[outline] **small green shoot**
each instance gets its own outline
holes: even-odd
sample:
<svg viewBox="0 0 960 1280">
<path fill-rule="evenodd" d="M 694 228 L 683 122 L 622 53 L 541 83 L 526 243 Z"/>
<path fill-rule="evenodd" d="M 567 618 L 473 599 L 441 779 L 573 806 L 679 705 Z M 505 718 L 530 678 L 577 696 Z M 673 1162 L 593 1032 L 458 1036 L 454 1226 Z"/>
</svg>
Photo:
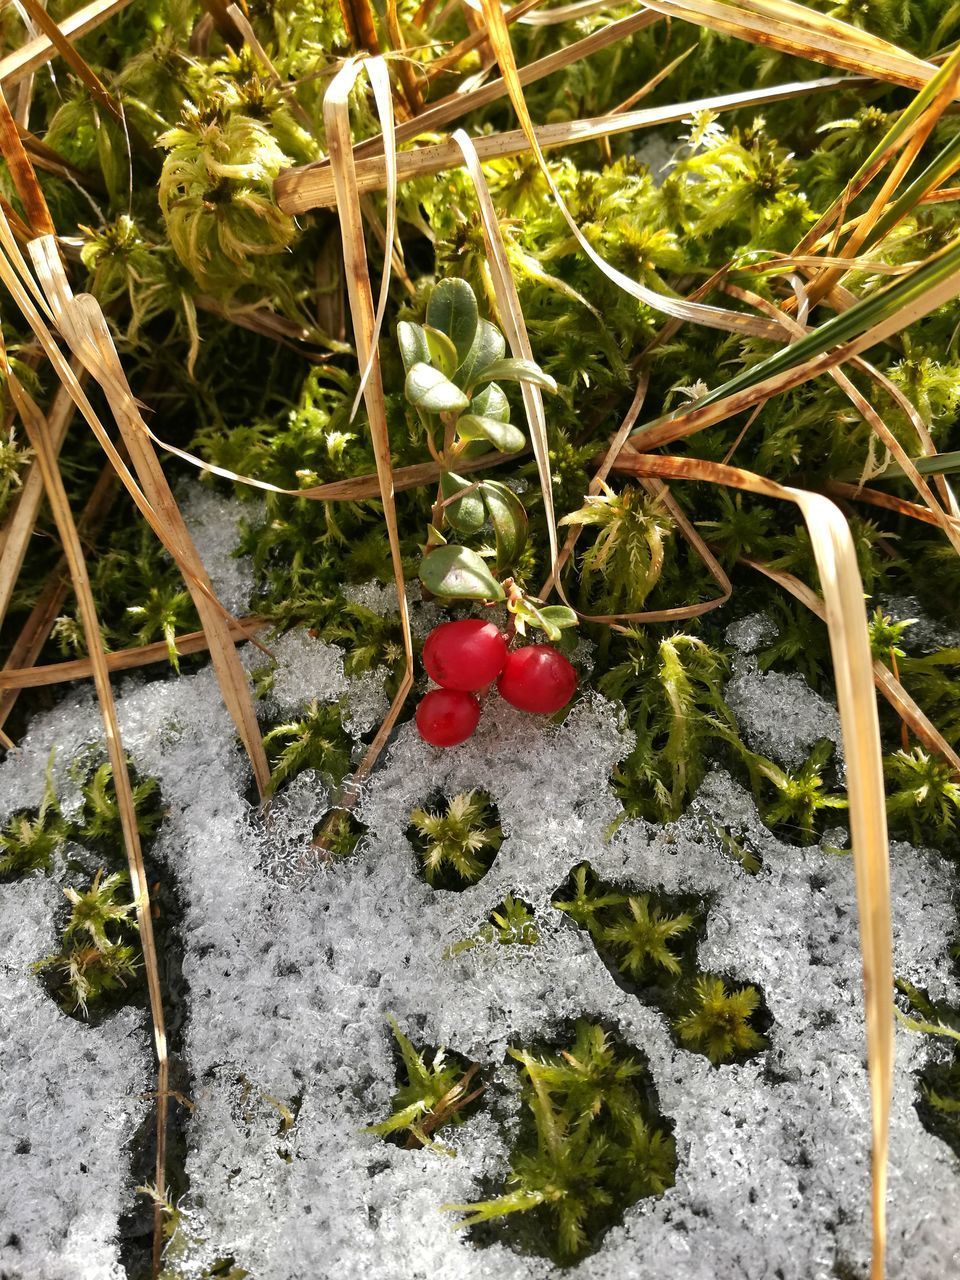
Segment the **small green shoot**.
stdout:
<svg viewBox="0 0 960 1280">
<path fill-rule="evenodd" d="M 446 1152 L 434 1142 L 432 1135 L 447 1125 L 462 1123 L 486 1086 L 474 1083 L 479 1068 L 477 1064 L 466 1065 L 443 1047 L 438 1048 L 428 1062 L 426 1053 L 419 1053 L 391 1016 L 390 1022 L 402 1063 L 403 1082 L 398 1085 L 390 1117 L 364 1130 L 395 1142 L 407 1149 L 427 1147 Z"/>
<path fill-rule="evenodd" d="M 504 839 L 487 797 L 476 791 L 457 794 L 443 804 L 438 813 L 432 809 L 416 808 L 410 814 L 410 834 L 425 878 L 432 887 L 462 889 L 478 882 L 489 869 Z"/>
</svg>

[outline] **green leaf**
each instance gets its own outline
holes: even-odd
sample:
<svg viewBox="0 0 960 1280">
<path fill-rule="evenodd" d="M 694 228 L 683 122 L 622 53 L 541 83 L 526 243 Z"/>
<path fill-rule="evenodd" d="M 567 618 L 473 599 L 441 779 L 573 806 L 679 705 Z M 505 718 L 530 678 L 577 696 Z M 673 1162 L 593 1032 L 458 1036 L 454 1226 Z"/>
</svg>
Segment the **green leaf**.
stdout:
<svg viewBox="0 0 960 1280">
<path fill-rule="evenodd" d="M 456 372 L 457 385 L 465 386 L 476 380 L 488 366 L 502 359 L 506 350 L 505 340 L 499 329 L 489 321 L 480 320 L 474 340 L 469 352 Z"/>
<path fill-rule="evenodd" d="M 422 561 L 419 576 L 424 585 L 434 594 L 439 596 L 483 600 L 502 600 L 505 595 L 503 588 L 492 575 L 485 561 L 475 552 L 462 546 L 446 545 L 435 550 Z"/>
<path fill-rule="evenodd" d="M 430 353 L 424 329 L 418 324 L 406 321 L 400 321 L 397 326 L 397 338 L 405 371 L 407 374 L 416 363 L 430 363 Z"/>
<path fill-rule="evenodd" d="M 454 343 L 459 361 L 463 361 L 471 349 L 477 330 L 479 317 L 477 302 L 472 289 L 464 279 L 450 278 L 441 281 L 432 292 L 427 308 L 426 318 L 427 324 L 447 335 Z"/>
<path fill-rule="evenodd" d="M 447 523 L 456 531 L 463 534 L 475 533 L 481 528 L 485 520 L 484 502 L 477 489 L 475 489 L 469 493 L 445 506 L 444 513 Z M 441 491 L 445 499 L 450 498 L 456 493 L 468 487 L 470 482 L 451 472 L 441 473 L 440 483 Z"/>
<path fill-rule="evenodd" d="M 444 333 L 432 327 L 427 327 L 424 332 L 430 356 L 430 363 L 444 374 L 447 378 L 452 380 L 458 364 L 458 355 L 452 340 Z"/>
<path fill-rule="evenodd" d="M 492 382 L 481 391 L 473 395 L 470 405 L 470 412 L 477 417 L 492 418 L 503 423 L 508 423 L 510 419 L 510 406 L 505 394 L 496 382 Z"/>
<path fill-rule="evenodd" d="M 484 381 L 491 380 L 517 381 L 533 384 L 550 393 L 557 393 L 557 385 L 554 379 L 546 373 L 534 362 L 523 359 L 508 358 L 495 361 L 486 367 L 478 377 Z"/>
<path fill-rule="evenodd" d="M 471 414 L 465 414 L 458 419 L 457 428 L 460 437 L 465 440 L 474 440 L 481 438 L 488 440 L 500 451 L 506 453 L 518 452 L 526 446 L 526 438 L 521 430 L 508 422 L 502 422 L 493 418 Z"/>
<path fill-rule="evenodd" d="M 417 362 L 408 372 L 405 384 L 405 394 L 410 403 L 419 409 L 434 413 L 451 412 L 455 413 L 461 411 L 469 406 L 469 401 L 465 394 L 444 376 L 442 372 L 425 363 Z"/>
<path fill-rule="evenodd" d="M 496 541 L 496 572 L 501 574 L 514 564 L 522 551 L 526 541 L 528 523 L 525 509 L 516 494 L 503 483 L 496 481 L 484 481 L 480 487 L 494 530 Z"/>
<path fill-rule="evenodd" d="M 563 605 L 551 605 L 539 608 L 538 613 L 544 630 L 551 641 L 556 641 L 559 637 L 562 630 L 578 626 L 578 617 L 573 609 Z"/>
</svg>

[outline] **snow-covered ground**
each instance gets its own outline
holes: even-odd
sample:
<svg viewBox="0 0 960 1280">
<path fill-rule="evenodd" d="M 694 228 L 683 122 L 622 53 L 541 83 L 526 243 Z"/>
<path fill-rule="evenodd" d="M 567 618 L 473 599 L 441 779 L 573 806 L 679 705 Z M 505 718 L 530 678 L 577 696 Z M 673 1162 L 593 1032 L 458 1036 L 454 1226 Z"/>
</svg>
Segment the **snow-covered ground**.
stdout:
<svg viewBox="0 0 960 1280">
<path fill-rule="evenodd" d="M 555 1274 L 549 1263 L 498 1247 L 476 1248 L 440 1206 L 477 1197 L 479 1181 L 506 1171 L 505 1133 L 486 1108 L 442 1138 L 456 1153 L 401 1150 L 362 1130 L 387 1114 L 396 1083 L 388 1014 L 419 1044 L 444 1044 L 481 1063 L 502 1064 L 508 1044 L 543 1040 L 564 1019 L 583 1015 L 610 1023 L 648 1058 L 664 1115 L 674 1121 L 679 1168 L 675 1187 L 630 1209 L 596 1253 L 568 1271 L 577 1280 L 818 1280 L 862 1271 L 868 1254 L 869 1111 L 852 864 L 833 850 L 783 845 L 760 823 L 750 797 L 723 772 L 711 772 L 690 810 L 673 825 L 620 824 L 608 776 L 631 745 L 615 706 L 588 694 L 556 728 L 490 700 L 475 738 L 454 751 L 436 752 L 403 725 L 359 801 L 367 834 L 353 858 L 327 865 L 316 863 L 309 841 L 329 799 L 319 778 L 302 776 L 283 794 L 267 824 L 249 808 L 245 767 L 210 669 L 178 679 L 125 678 L 118 686 L 123 740 L 140 773 L 157 776 L 168 813 L 153 852 L 181 901 L 183 966 L 189 1002 L 184 1049 L 193 1111 L 177 1111 L 186 1130 L 188 1190 L 180 1203 L 179 1273 L 196 1278 L 215 1259 L 231 1256 L 256 1279 L 511 1280 Z M 50 948 L 57 881 L 39 876 L 0 890 L 0 1275 L 25 1280 L 106 1280 L 119 1274 L 115 1227 L 132 1198 L 128 1148 L 152 1085 L 147 1026 L 128 1010 L 92 1028 L 61 1015 L 27 967 Z M 744 1065 L 713 1068 L 704 1057 L 676 1048 L 663 1016 L 617 986 L 587 937 L 549 904 L 572 867 L 586 858 L 606 879 L 711 898 L 700 966 L 760 985 L 773 1018 L 769 1049 Z M 960 1166 L 948 1147 L 923 1129 L 914 1110 L 917 1071 L 932 1042 L 899 1029 L 891 1161 L 889 1275 L 939 1280 L 960 1263 Z M 477 786 L 494 798 L 506 839 L 488 875 L 462 894 L 433 890 L 418 876 L 406 832 L 410 810 L 438 791 L 448 795 Z M 939 855 L 900 844 L 892 849 L 897 973 L 942 999 L 959 997 L 946 960 L 958 884 Z M 74 761 L 99 740 L 99 720 L 91 690 L 80 687 L 34 723 L 21 748 L 0 765 L 0 812 L 39 803 L 50 748 L 64 804 L 77 803 Z M 272 711 L 285 715 L 317 698 L 351 708 L 357 734 L 374 724 L 384 702 L 377 681 L 347 679 L 338 649 L 296 632 L 280 641 Z M 478 947 L 449 958 L 449 944 L 471 934 L 508 892 L 534 906 L 541 938 L 535 947 Z M 216 581 L 239 569 L 222 554 L 230 504 L 214 520 L 203 497 L 211 535 L 200 542 Z M 750 876 L 724 851 L 725 832 L 750 845 L 763 864 Z"/>
</svg>

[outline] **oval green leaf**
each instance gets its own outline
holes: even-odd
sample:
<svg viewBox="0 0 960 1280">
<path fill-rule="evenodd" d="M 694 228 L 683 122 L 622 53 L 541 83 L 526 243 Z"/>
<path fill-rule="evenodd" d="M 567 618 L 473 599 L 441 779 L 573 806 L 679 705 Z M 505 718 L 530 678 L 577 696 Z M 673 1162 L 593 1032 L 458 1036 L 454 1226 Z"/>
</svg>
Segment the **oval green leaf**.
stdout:
<svg viewBox="0 0 960 1280">
<path fill-rule="evenodd" d="M 422 560 L 419 574 L 420 580 L 434 595 L 446 597 L 496 601 L 504 599 L 505 593 L 502 586 L 493 576 L 485 561 L 475 552 L 463 546 L 447 545 L 434 550 Z"/>
<path fill-rule="evenodd" d="M 493 418 L 471 414 L 464 414 L 458 419 L 457 428 L 460 437 L 467 440 L 482 438 L 489 440 L 500 452 L 513 453 L 525 448 L 526 438 L 521 430 L 509 422 L 505 423 Z"/>
<path fill-rule="evenodd" d="M 456 349 L 452 341 L 445 333 L 428 326 L 424 331 L 427 346 L 429 350 L 430 362 L 445 375 L 448 379 L 453 380 L 453 376 L 458 364 L 458 357 Z"/>
<path fill-rule="evenodd" d="M 578 619 L 574 610 L 568 606 L 560 605 L 552 605 L 538 608 L 537 612 L 539 621 L 533 624 L 541 626 L 550 641 L 557 641 L 560 637 L 562 630 L 574 627 L 578 624 Z"/>
<path fill-rule="evenodd" d="M 415 363 L 430 363 L 430 354 L 424 330 L 419 324 L 406 321 L 400 321 L 397 326 L 397 338 L 405 370 L 408 374 Z"/>
<path fill-rule="evenodd" d="M 552 394 L 557 393 L 557 385 L 554 379 L 546 373 L 534 362 L 523 359 L 508 358 L 496 361 L 486 367 L 479 376 L 479 380 L 504 380 L 530 383 Z"/>
<path fill-rule="evenodd" d="M 432 413 L 459 412 L 469 406 L 469 401 L 465 394 L 444 376 L 442 372 L 428 364 L 420 362 L 413 365 L 407 375 L 405 386 L 405 394 L 409 402 L 419 409 Z"/>
<path fill-rule="evenodd" d="M 504 423 L 510 422 L 510 407 L 506 396 L 498 384 L 492 382 L 473 396 L 470 405 L 470 411 L 474 416 L 491 418 Z"/>
<path fill-rule="evenodd" d="M 446 521 L 456 531 L 463 534 L 471 534 L 476 532 L 483 526 L 486 517 L 483 499 L 476 488 L 469 493 L 447 504 L 443 508 Z M 464 489 L 468 488 L 471 482 L 451 472 L 441 473 L 440 484 L 443 497 L 447 499 Z"/>
<path fill-rule="evenodd" d="M 505 340 L 499 329 L 487 320 L 480 320 L 474 340 L 469 352 L 456 372 L 457 385 L 467 386 L 479 378 L 484 369 L 503 358 L 506 350 Z"/>
<path fill-rule="evenodd" d="M 503 483 L 496 481 L 485 481 L 479 486 L 495 533 L 496 547 L 496 572 L 501 574 L 514 565 L 526 543 L 528 522 L 525 510 L 517 495 Z"/>
<path fill-rule="evenodd" d="M 455 277 L 440 281 L 433 291 L 427 307 L 426 320 L 428 325 L 446 334 L 452 341 L 456 349 L 459 362 L 464 360 L 472 347 L 477 330 L 479 317 L 477 301 L 471 287 L 465 280 Z"/>
</svg>

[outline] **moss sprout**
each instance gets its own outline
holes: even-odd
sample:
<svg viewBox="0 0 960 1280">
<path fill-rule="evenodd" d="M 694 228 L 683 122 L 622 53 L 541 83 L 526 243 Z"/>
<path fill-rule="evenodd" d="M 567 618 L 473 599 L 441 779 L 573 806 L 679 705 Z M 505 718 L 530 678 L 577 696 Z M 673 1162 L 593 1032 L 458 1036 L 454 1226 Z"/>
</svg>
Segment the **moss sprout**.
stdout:
<svg viewBox="0 0 960 1280">
<path fill-rule="evenodd" d="M 485 1087 L 476 1080 L 478 1065 L 467 1063 L 441 1046 L 430 1055 L 427 1051 L 418 1052 L 394 1019 L 390 1021 L 400 1060 L 401 1081 L 394 1097 L 390 1117 L 369 1127 L 367 1131 L 388 1139 L 406 1148 L 437 1147 L 432 1136 L 446 1126 L 460 1124 L 473 1110 Z"/>
<path fill-rule="evenodd" d="M 115 850 L 123 850 L 122 827 L 111 765 L 105 761 L 93 773 L 83 787 L 83 806 L 77 833 L 84 839 Z M 162 820 L 163 812 L 159 786 L 156 779 L 151 777 L 139 778 L 131 765 L 131 777 L 134 805 L 137 817 L 137 829 L 142 838 L 149 839 L 155 834 Z"/>
<path fill-rule="evenodd" d="M 415 808 L 410 815 L 410 834 L 424 878 L 435 888 L 462 889 L 478 882 L 489 869 L 502 843 L 502 834 L 488 798 L 481 792 L 472 791 L 458 794 L 430 808 Z"/>
<path fill-rule="evenodd" d="M 38 871 L 48 872 L 52 869 L 53 855 L 63 845 L 70 829 L 62 815 L 53 786 L 51 770 L 49 766 L 41 804 L 35 810 L 15 812 L 0 831 L 0 880 L 19 878 Z"/>
<path fill-rule="evenodd" d="M 351 743 L 342 726 L 339 706 L 314 700 L 300 718 L 277 725 L 264 735 L 263 742 L 271 768 L 269 793 L 274 793 L 281 785 L 308 768 L 331 777 L 337 787 L 350 767 Z"/>
<path fill-rule="evenodd" d="M 505 946 L 533 946 L 538 943 L 540 936 L 533 911 L 529 904 L 508 894 L 499 905 L 493 909 L 476 933 L 452 945 L 444 954 L 448 958 L 481 947 L 494 945 Z"/>
<path fill-rule="evenodd" d="M 713 975 L 702 975 L 695 980 L 692 1005 L 688 1012 L 674 1022 L 674 1026 L 684 1046 L 705 1054 L 715 1066 L 752 1054 L 766 1047 L 768 1041 L 752 1025 L 751 1020 L 760 1009 L 761 999 L 759 992 L 751 985 L 729 991 L 723 978 Z"/>
<path fill-rule="evenodd" d="M 607 1229 L 622 1219 L 623 1211 L 642 1197 L 661 1194 L 675 1181 L 676 1157 L 673 1139 L 657 1108 L 644 1061 L 636 1050 L 617 1042 L 604 1028 L 583 1019 L 577 1021 L 574 1036 L 557 1049 L 539 1052 L 513 1047 L 509 1055 L 519 1064 L 523 1110 L 520 1131 L 503 1192 L 487 1200 L 444 1206 L 463 1215 L 463 1227 L 501 1222 L 509 1242 L 514 1215 L 529 1215 L 534 1221 L 534 1248 L 566 1266 L 598 1247 Z"/>
<path fill-rule="evenodd" d="M 129 880 L 125 872 L 116 872 L 104 878 L 102 869 L 96 873 L 87 890 L 67 888 L 63 891 L 70 905 L 70 915 L 64 928 L 59 949 L 33 965 L 35 972 L 47 974 L 53 994 L 65 1011 L 88 1015 L 91 1004 L 128 987 L 140 964 L 140 951 L 134 915 L 135 907 L 129 896 Z"/>
</svg>

